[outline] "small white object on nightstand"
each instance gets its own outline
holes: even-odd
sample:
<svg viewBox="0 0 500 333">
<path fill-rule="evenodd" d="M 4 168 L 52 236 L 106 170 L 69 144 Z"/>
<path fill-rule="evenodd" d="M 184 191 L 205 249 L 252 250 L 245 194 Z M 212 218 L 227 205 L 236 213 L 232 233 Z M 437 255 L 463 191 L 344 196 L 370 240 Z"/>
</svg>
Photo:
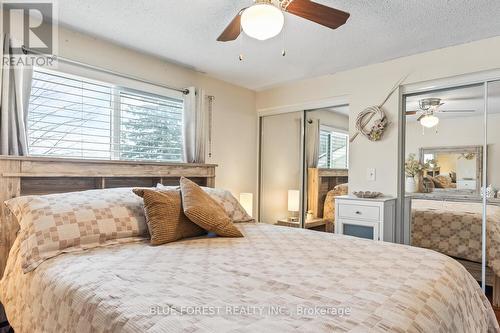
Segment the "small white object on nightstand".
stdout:
<svg viewBox="0 0 500 333">
<path fill-rule="evenodd" d="M 371 199 L 358 198 L 354 196 L 349 195 L 345 196 L 340 196 L 335 198 L 335 233 L 349 235 L 364 238 L 391 242 L 395 242 L 395 232 L 396 198 L 390 197 L 382 197 Z"/>
</svg>

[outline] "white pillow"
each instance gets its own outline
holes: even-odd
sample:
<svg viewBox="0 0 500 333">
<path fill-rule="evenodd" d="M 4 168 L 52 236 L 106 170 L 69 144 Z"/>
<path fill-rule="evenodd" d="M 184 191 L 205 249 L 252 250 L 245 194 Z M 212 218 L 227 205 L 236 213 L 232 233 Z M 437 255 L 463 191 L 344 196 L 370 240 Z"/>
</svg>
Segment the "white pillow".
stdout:
<svg viewBox="0 0 500 333">
<path fill-rule="evenodd" d="M 137 241 L 147 238 L 148 234 L 143 208 L 143 200 L 135 195 L 130 187 L 113 189 L 94 190 L 37 196 L 24 196 L 5 201 L 6 205 L 17 219 L 20 226 L 19 236 L 21 243 L 20 248 L 22 267 L 25 273 L 33 270 L 45 260 L 65 252 L 69 252 L 112 244 Z"/>
<path fill-rule="evenodd" d="M 201 188 L 223 207 L 226 213 L 231 219 L 234 223 L 247 222 L 252 222 L 255 220 L 250 216 L 249 216 L 245 210 L 234 196 L 228 190 L 205 187 Z M 174 186 L 165 186 L 159 183 L 157 185 L 157 189 L 166 189 L 179 188 Z"/>
</svg>

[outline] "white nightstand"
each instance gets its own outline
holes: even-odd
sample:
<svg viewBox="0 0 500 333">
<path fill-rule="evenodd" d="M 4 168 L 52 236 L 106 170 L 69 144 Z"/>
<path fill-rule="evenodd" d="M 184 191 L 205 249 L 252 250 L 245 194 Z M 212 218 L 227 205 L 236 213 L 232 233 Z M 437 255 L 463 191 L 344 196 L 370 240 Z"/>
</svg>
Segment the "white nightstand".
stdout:
<svg viewBox="0 0 500 333">
<path fill-rule="evenodd" d="M 335 198 L 335 233 L 382 241 L 394 242 L 395 238 L 395 232 L 396 198 L 390 197 L 382 197 L 374 199 L 364 199 L 349 195 L 345 196 L 340 196 Z"/>
<path fill-rule="evenodd" d="M 457 189 L 462 190 L 475 190 L 477 185 L 477 184 L 476 180 L 457 180 Z"/>
</svg>

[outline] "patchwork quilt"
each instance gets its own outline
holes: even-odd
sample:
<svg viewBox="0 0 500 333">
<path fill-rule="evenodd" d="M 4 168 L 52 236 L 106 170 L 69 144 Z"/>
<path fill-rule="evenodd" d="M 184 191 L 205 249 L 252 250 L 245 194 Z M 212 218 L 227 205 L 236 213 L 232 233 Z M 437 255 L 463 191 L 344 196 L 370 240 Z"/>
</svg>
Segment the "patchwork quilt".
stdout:
<svg viewBox="0 0 500 333">
<path fill-rule="evenodd" d="M 245 238 L 205 237 L 185 240 L 154 247 L 145 242 L 114 245 L 60 255 L 44 262 L 32 272 L 22 273 L 18 240 L 13 246 L 4 277 L 0 282 L 0 300 L 5 306 L 9 320 L 17 333 L 30 332 L 303 332 L 448 332 L 453 333 L 498 332 L 499 328 L 490 304 L 470 274 L 456 261 L 444 255 L 424 249 L 306 230 L 255 223 L 237 224 Z"/>
<path fill-rule="evenodd" d="M 482 245 L 481 238 L 483 207 L 481 203 L 440 201 L 429 200 L 412 200 L 412 220 L 411 245 L 434 250 L 454 257 L 476 262 L 481 262 Z M 494 271 L 496 275 L 500 276 L 500 207 L 488 204 L 487 215 L 487 238 L 487 265 Z"/>
</svg>

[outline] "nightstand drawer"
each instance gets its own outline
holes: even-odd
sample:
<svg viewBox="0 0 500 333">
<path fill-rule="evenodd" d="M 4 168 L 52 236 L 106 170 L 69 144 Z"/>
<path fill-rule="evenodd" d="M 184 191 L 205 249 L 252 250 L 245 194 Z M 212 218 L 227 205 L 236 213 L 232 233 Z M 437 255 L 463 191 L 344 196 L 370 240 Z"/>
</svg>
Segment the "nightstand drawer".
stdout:
<svg viewBox="0 0 500 333">
<path fill-rule="evenodd" d="M 361 220 L 365 220 L 380 221 L 380 208 L 376 206 L 367 206 L 356 204 L 357 205 L 345 204 L 339 204 L 339 217 L 344 218 Z"/>
<path fill-rule="evenodd" d="M 475 180 L 458 180 L 457 183 L 457 189 L 468 189 L 472 190 L 476 189 L 476 184 L 477 184 Z"/>
</svg>

